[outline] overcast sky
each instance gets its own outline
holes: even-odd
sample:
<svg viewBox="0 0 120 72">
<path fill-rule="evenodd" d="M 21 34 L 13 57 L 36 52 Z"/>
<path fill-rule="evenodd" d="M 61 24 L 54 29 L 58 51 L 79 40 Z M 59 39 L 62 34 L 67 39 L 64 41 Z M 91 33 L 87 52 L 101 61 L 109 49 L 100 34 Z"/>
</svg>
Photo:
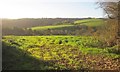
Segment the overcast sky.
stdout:
<svg viewBox="0 0 120 72">
<path fill-rule="evenodd" d="M 49 1 L 51 0 L 1 0 L 0 5 L 1 12 L 0 13 L 0 18 L 54 18 L 58 17 L 67 18 L 75 18 L 92 17 L 103 17 L 103 13 L 102 9 L 95 9 L 99 6 L 96 5 L 94 0 L 90 1 L 86 0 L 82 1 L 76 0 L 75 1 L 71 0 L 67 1 L 69 0 L 56 0 L 58 1 L 53 0 Z"/>
</svg>

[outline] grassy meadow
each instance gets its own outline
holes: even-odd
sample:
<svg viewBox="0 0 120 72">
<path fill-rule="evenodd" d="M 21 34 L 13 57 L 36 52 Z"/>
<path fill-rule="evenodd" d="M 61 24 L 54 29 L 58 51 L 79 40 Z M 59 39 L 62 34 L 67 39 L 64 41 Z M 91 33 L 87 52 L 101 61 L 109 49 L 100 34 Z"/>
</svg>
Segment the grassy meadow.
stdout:
<svg viewBox="0 0 120 72">
<path fill-rule="evenodd" d="M 54 26 L 47 26 L 37 27 L 33 27 L 30 29 L 35 30 L 42 30 L 53 29 L 57 29 L 67 27 L 71 27 L 75 25 L 56 25 Z"/>
<path fill-rule="evenodd" d="M 105 24 L 102 19 L 87 19 L 83 20 L 78 20 L 74 22 L 74 23 L 78 25 L 78 24 L 81 25 L 91 26 L 92 27 L 101 26 Z"/>
<path fill-rule="evenodd" d="M 65 24 L 67 23 L 56 25 L 54 25 L 50 26 L 52 25 L 48 26 L 40 26 L 30 28 L 33 30 L 38 30 L 36 31 L 41 30 L 55 29 L 62 29 L 67 28 L 65 29 L 69 28 L 70 29 L 72 27 L 83 25 L 93 27 L 101 26 L 105 24 L 104 23 L 102 19 L 84 19 L 86 20 L 82 19 L 84 20 L 77 20 L 73 22 L 75 23 L 69 24 Z"/>
</svg>

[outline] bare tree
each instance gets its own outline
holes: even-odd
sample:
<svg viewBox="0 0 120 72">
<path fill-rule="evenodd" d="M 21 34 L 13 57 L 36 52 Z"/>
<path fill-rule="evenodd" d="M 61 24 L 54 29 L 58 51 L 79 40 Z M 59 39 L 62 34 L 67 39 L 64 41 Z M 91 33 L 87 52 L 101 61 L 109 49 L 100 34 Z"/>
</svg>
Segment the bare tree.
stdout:
<svg viewBox="0 0 120 72">
<path fill-rule="evenodd" d="M 106 19 L 107 22 L 106 27 L 106 31 L 103 32 L 107 35 L 106 36 L 108 45 L 112 46 L 116 44 L 120 44 L 118 43 L 117 42 L 118 38 L 120 38 L 120 13 L 119 15 L 120 11 L 120 2 L 99 2 L 95 3 L 98 4 L 100 9 L 101 8 L 104 10 L 105 14 L 106 17 L 107 15 L 107 21 Z"/>
<path fill-rule="evenodd" d="M 98 2 L 96 3 L 100 6 L 99 7 L 103 9 L 105 13 L 108 17 L 108 18 L 113 19 L 118 18 L 118 2 Z"/>
</svg>

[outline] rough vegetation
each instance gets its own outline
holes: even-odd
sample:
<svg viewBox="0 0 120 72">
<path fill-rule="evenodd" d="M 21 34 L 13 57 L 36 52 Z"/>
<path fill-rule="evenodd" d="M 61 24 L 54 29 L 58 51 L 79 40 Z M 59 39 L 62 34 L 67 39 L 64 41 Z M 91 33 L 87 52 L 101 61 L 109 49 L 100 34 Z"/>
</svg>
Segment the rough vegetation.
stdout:
<svg viewBox="0 0 120 72">
<path fill-rule="evenodd" d="M 3 69 L 16 70 L 48 70 L 52 69 L 63 70 L 67 69 L 68 70 L 79 70 L 77 69 L 86 70 L 118 70 L 120 66 L 118 63 L 119 63 L 120 54 L 115 51 L 112 50 L 110 50 L 114 48 L 104 48 L 102 47 L 103 43 L 99 41 L 100 40 L 90 36 L 7 36 L 3 37 L 3 56 L 4 54 L 3 61 Z"/>
</svg>

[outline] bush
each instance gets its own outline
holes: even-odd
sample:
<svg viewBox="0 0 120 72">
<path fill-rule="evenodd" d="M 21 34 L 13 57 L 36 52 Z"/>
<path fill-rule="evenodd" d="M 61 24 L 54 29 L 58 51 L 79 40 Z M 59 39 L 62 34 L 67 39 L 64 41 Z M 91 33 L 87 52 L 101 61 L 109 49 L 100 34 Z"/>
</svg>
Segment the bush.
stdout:
<svg viewBox="0 0 120 72">
<path fill-rule="evenodd" d="M 117 45 L 113 47 L 108 49 L 109 52 L 111 53 L 120 54 L 120 50 L 118 46 L 119 45 Z"/>
</svg>

